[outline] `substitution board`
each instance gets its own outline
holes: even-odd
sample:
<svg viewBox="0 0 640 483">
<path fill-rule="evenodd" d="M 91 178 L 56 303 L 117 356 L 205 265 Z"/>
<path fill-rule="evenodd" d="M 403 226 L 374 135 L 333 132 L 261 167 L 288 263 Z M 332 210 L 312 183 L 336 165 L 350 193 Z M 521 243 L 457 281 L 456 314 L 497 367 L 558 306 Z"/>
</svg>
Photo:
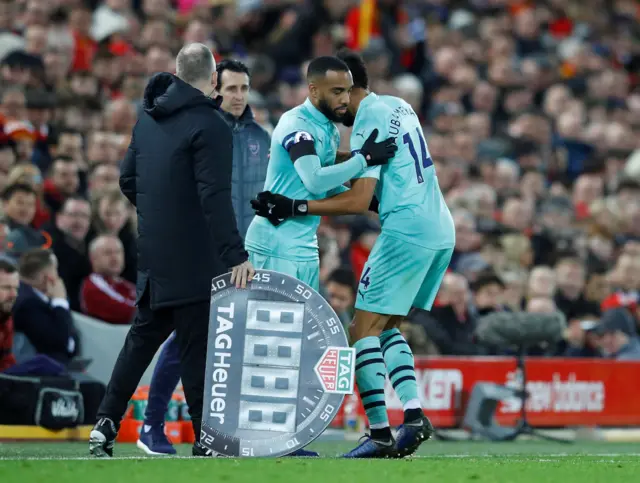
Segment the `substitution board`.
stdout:
<svg viewBox="0 0 640 483">
<path fill-rule="evenodd" d="M 345 395 L 354 393 L 355 351 L 349 347 L 345 332 L 338 317 L 325 299 L 309 286 L 294 278 L 278 272 L 258 270 L 246 289 L 236 289 L 230 282 L 231 273 L 213 279 L 201 437 L 201 443 L 218 454 L 235 457 L 257 457 L 286 455 L 307 445 L 322 433 L 336 415 Z"/>
</svg>

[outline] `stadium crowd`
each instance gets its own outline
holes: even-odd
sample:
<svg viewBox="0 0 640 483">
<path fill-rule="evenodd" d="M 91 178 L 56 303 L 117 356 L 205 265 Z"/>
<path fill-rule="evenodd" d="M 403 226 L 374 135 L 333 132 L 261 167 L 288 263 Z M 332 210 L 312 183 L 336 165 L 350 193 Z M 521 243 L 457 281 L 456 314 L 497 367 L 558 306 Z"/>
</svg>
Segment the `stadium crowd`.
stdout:
<svg viewBox="0 0 640 483">
<path fill-rule="evenodd" d="M 421 117 L 431 155 L 456 226 L 456 250 L 432 312 L 411 312 L 403 328 L 416 354 L 477 355 L 488 353 L 473 340 L 478 319 L 509 310 L 516 321 L 561 312 L 568 322 L 564 343 L 536 354 L 640 359 L 640 86 L 639 7 L 634 0 L 605 1 L 537 0 L 0 0 L 0 187 L 3 201 L 0 234 L 3 256 L 19 264 L 20 280 L 31 290 L 19 294 L 13 310 L 13 325 L 40 351 L 65 363 L 78 354 L 78 339 L 69 310 L 83 312 L 110 323 L 129 323 L 135 310 L 136 240 L 135 212 L 118 187 L 119 170 L 149 77 L 156 72 L 174 72 L 173 58 L 184 43 L 201 42 L 210 46 L 218 61 L 227 58 L 241 60 L 250 67 L 251 87 L 248 98 L 254 122 L 269 134 L 283 112 L 305 101 L 307 87 L 304 75 L 309 58 L 332 54 L 342 45 L 362 52 L 374 92 L 404 97 Z M 345 323 L 350 320 L 361 270 L 380 229 L 376 215 L 324 219 L 319 232 L 322 289 Z M 240 210 L 255 193 L 255 180 L 246 180 L 233 204 Z M 3 314 L 0 350 L 7 342 L 8 314 Z M 2 285 L 3 311 L 16 294 Z M 45 313 L 33 307 L 44 300 L 57 310 Z M 341 127 L 343 150 L 348 151 L 348 129 Z"/>
</svg>

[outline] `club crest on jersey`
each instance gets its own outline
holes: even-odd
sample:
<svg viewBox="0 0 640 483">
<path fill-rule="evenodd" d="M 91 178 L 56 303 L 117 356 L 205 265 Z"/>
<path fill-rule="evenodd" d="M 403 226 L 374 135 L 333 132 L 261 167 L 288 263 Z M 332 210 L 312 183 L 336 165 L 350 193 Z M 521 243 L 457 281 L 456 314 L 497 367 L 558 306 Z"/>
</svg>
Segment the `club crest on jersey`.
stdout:
<svg viewBox="0 0 640 483">
<path fill-rule="evenodd" d="M 258 155 L 260 150 L 260 146 L 258 142 L 257 141 L 253 139 L 249 139 L 248 143 L 248 147 L 251 154 L 251 155 L 256 156 Z"/>
</svg>

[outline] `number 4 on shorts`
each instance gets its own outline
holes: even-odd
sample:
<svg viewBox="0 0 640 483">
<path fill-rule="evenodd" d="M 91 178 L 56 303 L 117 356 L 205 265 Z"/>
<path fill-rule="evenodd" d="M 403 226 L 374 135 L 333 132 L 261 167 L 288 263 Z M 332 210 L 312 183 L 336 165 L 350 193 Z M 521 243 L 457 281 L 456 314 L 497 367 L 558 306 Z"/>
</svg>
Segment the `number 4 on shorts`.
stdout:
<svg viewBox="0 0 640 483">
<path fill-rule="evenodd" d="M 367 289 L 370 283 L 369 274 L 371 268 L 369 267 L 367 267 L 361 278 L 360 283 L 360 284 L 364 285 L 365 290 Z"/>
</svg>

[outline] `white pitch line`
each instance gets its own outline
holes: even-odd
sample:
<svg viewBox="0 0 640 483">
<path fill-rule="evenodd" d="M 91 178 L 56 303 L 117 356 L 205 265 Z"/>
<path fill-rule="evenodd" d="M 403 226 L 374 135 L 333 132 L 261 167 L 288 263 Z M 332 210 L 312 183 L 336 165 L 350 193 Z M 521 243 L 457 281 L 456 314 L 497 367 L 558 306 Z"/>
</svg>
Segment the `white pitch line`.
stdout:
<svg viewBox="0 0 640 483">
<path fill-rule="evenodd" d="M 488 454 L 472 455 L 468 454 L 416 455 L 406 459 L 466 459 L 509 458 L 513 459 L 535 461 L 536 455 L 539 463 L 548 462 L 549 458 L 584 457 L 599 457 L 603 458 L 608 457 L 630 457 L 635 458 L 640 457 L 640 453 L 601 453 L 583 454 L 558 453 L 556 454 L 541 454 L 535 455 L 523 454 Z M 206 457 L 184 456 L 164 456 L 150 457 L 141 455 L 139 456 L 132 456 L 105 458 L 98 458 L 89 456 L 81 457 L 27 457 L 23 458 L 15 457 L 0 457 L 0 461 L 97 461 L 102 462 L 106 461 L 131 460 L 148 460 L 152 461 L 174 459 L 187 459 L 204 460 L 211 459 Z M 328 456 L 324 456 L 323 459 L 336 459 L 336 457 Z M 600 460 L 600 462 L 615 462 L 610 460 Z"/>
</svg>

